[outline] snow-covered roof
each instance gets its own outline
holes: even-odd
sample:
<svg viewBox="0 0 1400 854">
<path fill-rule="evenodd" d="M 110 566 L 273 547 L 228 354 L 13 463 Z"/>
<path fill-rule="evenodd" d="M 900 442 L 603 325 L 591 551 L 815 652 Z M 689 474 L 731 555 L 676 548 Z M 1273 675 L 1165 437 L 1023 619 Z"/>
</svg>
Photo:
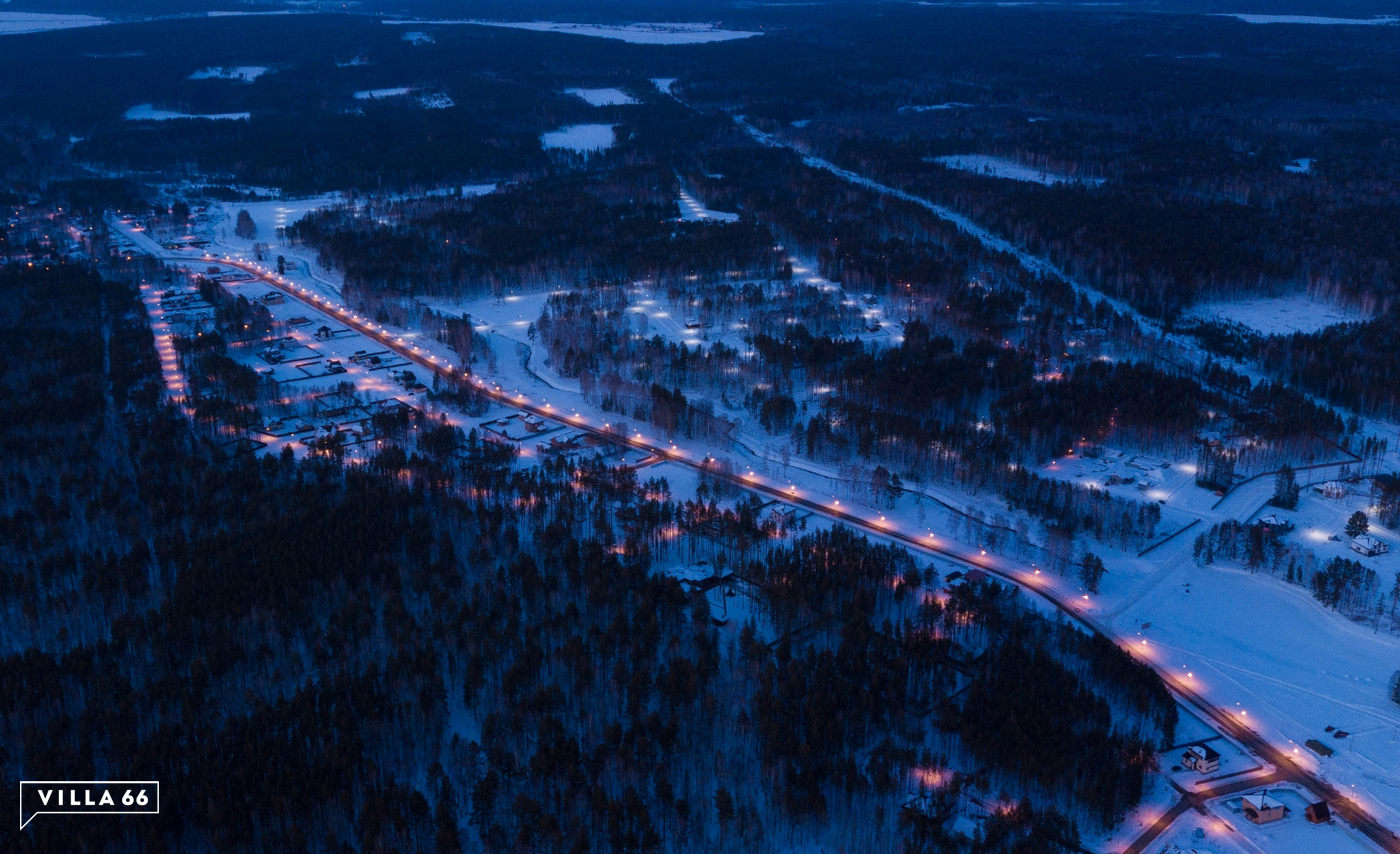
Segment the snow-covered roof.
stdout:
<svg viewBox="0 0 1400 854">
<path fill-rule="evenodd" d="M 1274 798 L 1264 791 L 1243 796 L 1242 800 L 1257 810 L 1271 810 L 1283 807 L 1282 802 Z"/>
</svg>

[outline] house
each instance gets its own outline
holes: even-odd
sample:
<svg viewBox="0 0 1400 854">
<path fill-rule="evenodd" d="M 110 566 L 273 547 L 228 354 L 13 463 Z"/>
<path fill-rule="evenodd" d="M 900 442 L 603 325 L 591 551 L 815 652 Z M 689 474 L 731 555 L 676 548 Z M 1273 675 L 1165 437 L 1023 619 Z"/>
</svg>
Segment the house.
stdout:
<svg viewBox="0 0 1400 854">
<path fill-rule="evenodd" d="M 1369 557 L 1387 553 L 1389 549 L 1387 544 L 1368 534 L 1362 534 L 1351 539 L 1350 548 L 1361 555 Z"/>
<path fill-rule="evenodd" d="M 1305 816 L 1309 822 L 1316 824 L 1329 823 L 1332 819 L 1329 806 L 1326 801 L 1321 801 L 1308 805 L 1305 810 Z"/>
<path fill-rule="evenodd" d="M 1207 745 L 1199 744 L 1189 746 L 1182 756 L 1181 762 L 1185 768 L 1194 770 L 1202 774 L 1215 772 L 1219 769 L 1220 755 L 1217 751 Z"/>
<path fill-rule="evenodd" d="M 1349 491 L 1346 485 L 1339 481 L 1328 481 L 1314 487 L 1314 491 L 1326 498 L 1335 499 L 1340 499 L 1347 495 Z"/>
<path fill-rule="evenodd" d="M 321 325 L 315 332 L 315 337 L 318 339 L 328 339 L 332 337 L 331 329 L 325 325 Z"/>
<path fill-rule="evenodd" d="M 1277 534 L 1281 534 L 1293 530 L 1294 524 L 1290 521 L 1282 518 L 1276 514 L 1270 514 L 1259 519 L 1257 523 L 1263 527 L 1265 531 Z"/>
<path fill-rule="evenodd" d="M 1259 792 L 1246 795 L 1241 799 L 1241 808 L 1247 819 L 1256 824 L 1264 824 L 1283 819 L 1288 811 L 1283 803 L 1268 795 L 1266 789 Z"/>
</svg>

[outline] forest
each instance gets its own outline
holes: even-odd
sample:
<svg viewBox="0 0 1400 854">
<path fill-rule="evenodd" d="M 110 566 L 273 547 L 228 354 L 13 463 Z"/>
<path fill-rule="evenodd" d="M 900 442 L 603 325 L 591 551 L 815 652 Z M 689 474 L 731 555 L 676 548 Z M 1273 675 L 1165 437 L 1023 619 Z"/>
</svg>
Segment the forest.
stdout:
<svg viewBox="0 0 1400 854">
<path fill-rule="evenodd" d="M 1171 740 L 1176 708 L 1155 675 L 1118 650 L 1044 617 L 998 585 L 954 586 L 947 601 L 930 595 L 938 575 L 903 553 L 836 527 L 730 562 L 760 590 L 768 618 L 731 629 L 714 625 L 704 600 L 652 566 L 678 546 L 651 534 L 687 513 L 665 488 L 601 465 L 520 469 L 458 430 L 383 450 L 369 466 L 349 470 L 328 459 L 227 457 L 198 429 L 161 403 L 154 353 L 130 282 L 71 265 L 0 271 L 6 343 L 35 354 L 0 371 L 8 402 L 0 441 L 17 463 L 4 471 L 2 607 L 9 627 L 0 667 L 6 773 L 87 778 L 134 775 L 162 779 L 167 807 L 145 824 L 101 818 L 105 850 L 464 850 L 702 850 L 721 843 L 763 847 L 837 833 L 878 848 L 941 831 L 938 817 L 906 802 L 912 768 L 935 765 L 959 772 L 943 797 L 989 818 L 986 839 L 949 838 L 950 850 L 1002 851 L 1041 838 L 1050 850 L 1074 850 L 1077 827 L 1112 821 L 1136 801 L 1152 749 Z M 13 850 L 91 847 L 92 826 L 37 821 Z M 1059 712 L 1010 741 L 1014 726 L 994 709 L 1033 701 L 1059 704 Z M 991 803 L 1004 790 L 1022 792 L 1012 813 Z M 1066 755 L 1064 738 L 1084 739 L 1097 753 Z M 1032 670 L 1006 682 L 1008 662 L 1024 662 Z M 621 506 L 652 506 L 621 521 Z"/>
</svg>

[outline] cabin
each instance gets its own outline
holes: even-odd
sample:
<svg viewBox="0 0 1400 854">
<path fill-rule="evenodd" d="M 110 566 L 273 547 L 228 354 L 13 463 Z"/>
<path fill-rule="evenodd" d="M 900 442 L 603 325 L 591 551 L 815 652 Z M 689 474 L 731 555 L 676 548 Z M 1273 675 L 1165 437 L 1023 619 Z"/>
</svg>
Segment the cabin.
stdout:
<svg viewBox="0 0 1400 854">
<path fill-rule="evenodd" d="M 332 330 L 327 326 L 322 324 L 315 332 L 315 337 L 318 339 L 328 339 L 332 337 Z"/>
<path fill-rule="evenodd" d="M 1220 759 L 1220 754 L 1208 745 L 1200 744 L 1189 746 L 1182 756 L 1181 762 L 1184 767 L 1202 774 L 1215 772 L 1219 769 Z"/>
<path fill-rule="evenodd" d="M 1310 823 L 1318 824 L 1329 823 L 1332 821 L 1329 807 L 1326 801 L 1321 801 L 1308 805 L 1305 810 L 1305 816 Z"/>
<path fill-rule="evenodd" d="M 1260 518 L 1257 522 L 1266 532 L 1278 534 L 1286 533 L 1294 529 L 1294 525 L 1291 521 L 1284 519 L 1276 514 L 1271 514 Z"/>
<path fill-rule="evenodd" d="M 1389 548 L 1387 544 L 1368 534 L 1362 534 L 1351 539 L 1350 546 L 1351 550 L 1367 557 L 1375 556 L 1387 553 Z"/>
<path fill-rule="evenodd" d="M 1245 795 L 1241 802 L 1241 808 L 1246 818 L 1252 822 L 1260 825 L 1283 819 L 1288 811 L 1283 803 L 1268 795 L 1267 790 L 1256 793 Z"/>
</svg>

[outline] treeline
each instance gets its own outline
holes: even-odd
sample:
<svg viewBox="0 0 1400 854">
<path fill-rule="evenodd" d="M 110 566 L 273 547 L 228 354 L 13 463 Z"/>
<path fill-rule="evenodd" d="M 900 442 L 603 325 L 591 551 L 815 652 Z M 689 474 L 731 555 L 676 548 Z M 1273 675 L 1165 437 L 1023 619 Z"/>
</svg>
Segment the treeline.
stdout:
<svg viewBox="0 0 1400 854">
<path fill-rule="evenodd" d="M 731 275 L 770 277 L 780 266 L 769 231 L 751 222 L 677 222 L 673 176 L 640 167 L 599 176 L 565 172 L 471 199 L 442 199 L 429 207 L 420 202 L 363 213 L 342 207 L 316 212 L 287 228 L 287 239 L 315 247 L 324 263 L 344 270 L 349 293 L 435 294 L 474 297 L 514 288 L 564 284 L 625 283 L 637 279 L 667 280 L 694 275 L 709 277 Z"/>
<path fill-rule="evenodd" d="M 1316 332 L 1269 337 L 1259 342 L 1254 352 L 1264 367 L 1293 383 L 1335 404 L 1369 414 L 1393 419 L 1400 411 L 1400 368 L 1386 355 L 1400 328 L 1400 316 L 1392 311 L 1372 321 L 1331 326 Z"/>
</svg>

